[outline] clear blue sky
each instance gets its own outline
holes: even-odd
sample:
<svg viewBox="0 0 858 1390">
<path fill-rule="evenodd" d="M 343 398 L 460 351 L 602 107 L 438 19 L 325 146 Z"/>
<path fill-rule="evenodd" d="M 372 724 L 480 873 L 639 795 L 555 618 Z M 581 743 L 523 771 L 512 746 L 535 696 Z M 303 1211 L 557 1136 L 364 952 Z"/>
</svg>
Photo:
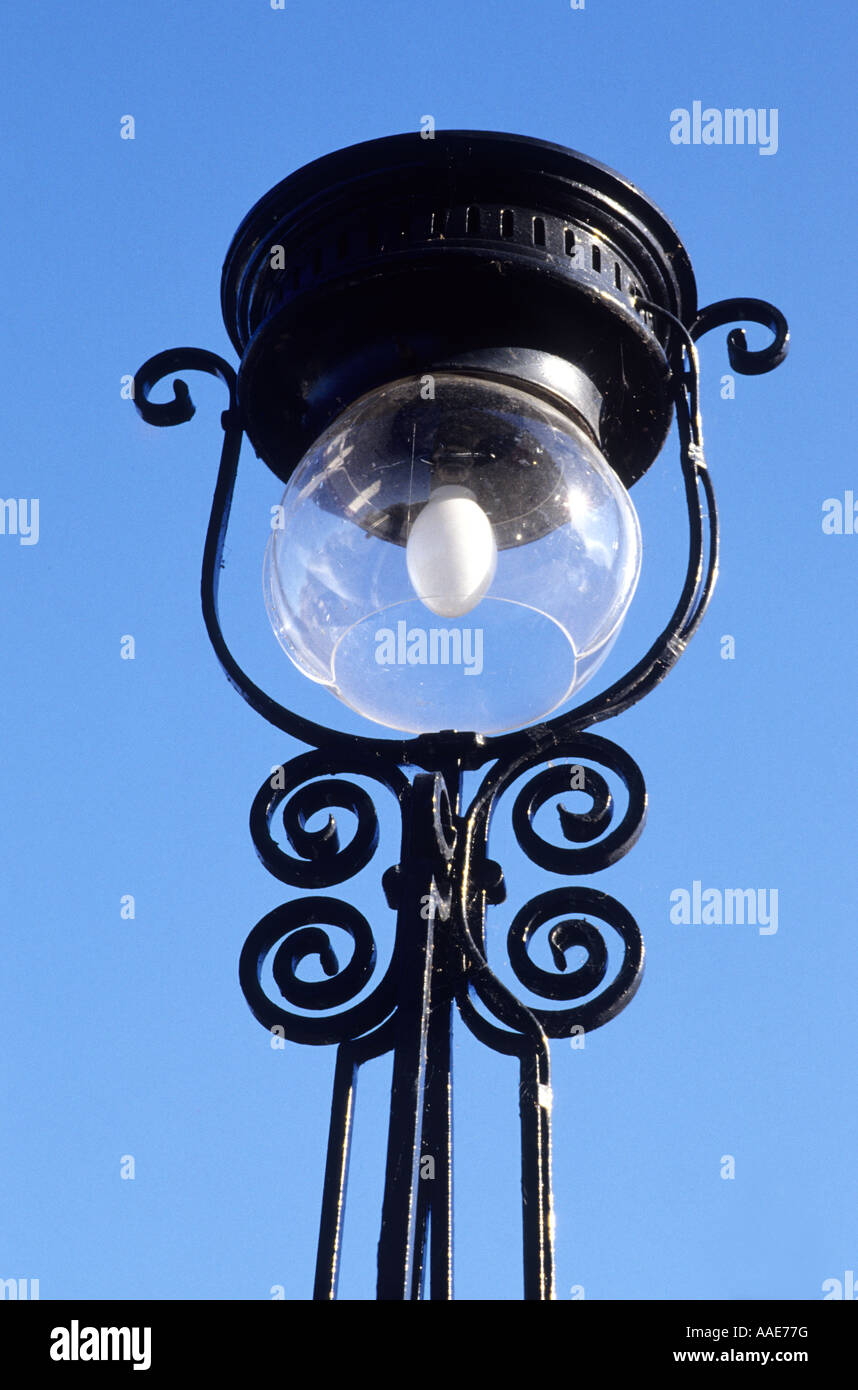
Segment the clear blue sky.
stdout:
<svg viewBox="0 0 858 1390">
<path fill-rule="evenodd" d="M 253 201 L 294 168 L 343 144 L 415 128 L 428 112 L 440 127 L 508 130 L 564 143 L 616 168 L 650 193 L 680 230 L 694 262 L 702 303 L 738 294 L 769 298 L 787 313 L 794 338 L 788 364 L 767 378 L 736 378 L 735 399 L 723 399 L 724 333 L 702 344 L 704 434 L 723 519 L 723 571 L 709 615 L 678 669 L 641 706 L 600 729 L 634 756 L 650 788 L 650 820 L 636 849 L 593 883 L 623 901 L 642 925 L 649 961 L 638 998 L 579 1051 L 553 1044 L 558 1297 L 580 1284 L 589 1298 L 821 1298 L 823 1282 L 858 1267 L 855 1074 L 856 535 L 823 534 L 823 501 L 858 487 L 854 442 L 854 180 L 848 172 L 854 100 L 854 13 L 844 4 L 588 0 L 581 11 L 560 0 L 300 5 L 218 0 L 195 6 L 133 1 L 125 5 L 17 6 L 5 16 L 2 173 L 7 196 L 3 373 L 5 434 L 0 495 L 40 499 L 38 543 L 0 535 L 4 750 L 0 834 L 3 909 L 0 1277 L 39 1278 L 41 1298 L 267 1299 L 276 1284 L 293 1300 L 310 1296 L 333 1059 L 332 1049 L 272 1048 L 237 987 L 237 955 L 250 927 L 287 895 L 257 862 L 246 826 L 251 799 L 273 765 L 302 750 L 261 721 L 227 685 L 207 644 L 198 604 L 198 567 L 218 457 L 221 387 L 194 379 L 195 421 L 174 431 L 147 428 L 120 394 L 121 378 L 154 352 L 186 342 L 231 355 L 219 313 L 219 270 L 233 231 Z M 517 1299 L 521 1290 L 516 1065 L 482 1050 L 459 1028 L 456 1047 L 457 1295 Z M 246 447 L 227 554 L 225 618 L 241 655 L 262 684 L 326 721 L 371 730 L 290 669 L 268 628 L 260 588 L 269 507 L 282 491 Z M 671 608 L 682 564 L 681 497 L 675 439 L 634 492 L 645 540 L 641 587 L 603 680 L 634 662 Z M 362 1074 L 341 1296 L 373 1296 L 389 1062 Z M 671 144 L 670 111 L 702 104 L 778 109 L 779 149 Z M 671 924 L 670 894 L 693 884 L 778 890 L 778 930 Z M 501 816 L 494 855 L 506 864 L 511 899 L 491 917 L 497 961 L 511 913 L 527 897 L 564 882 L 517 858 Z M 386 822 L 376 867 L 395 859 L 394 827 Z M 353 896 L 369 912 L 374 881 L 368 870 Z M 120 918 L 121 895 L 135 895 L 135 920 Z M 136 659 L 120 659 L 122 636 L 134 635 Z M 120 1178 L 122 1155 L 135 1157 L 135 1179 Z M 120 139 L 120 118 L 131 114 L 136 139 Z M 721 659 L 723 635 L 735 637 L 735 660 Z"/>
</svg>

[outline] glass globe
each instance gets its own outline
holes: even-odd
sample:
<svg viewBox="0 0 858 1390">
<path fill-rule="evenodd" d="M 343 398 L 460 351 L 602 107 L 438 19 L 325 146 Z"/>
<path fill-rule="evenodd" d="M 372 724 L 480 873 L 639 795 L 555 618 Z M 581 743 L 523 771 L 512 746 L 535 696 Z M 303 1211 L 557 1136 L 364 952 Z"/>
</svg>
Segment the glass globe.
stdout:
<svg viewBox="0 0 858 1390">
<path fill-rule="evenodd" d="M 355 401 L 322 435 L 296 468 L 273 520 L 263 571 L 266 605 L 277 639 L 298 669 L 370 720 L 407 733 L 455 729 L 497 734 L 542 719 L 577 692 L 601 665 L 613 644 L 638 582 L 641 552 L 638 518 L 627 491 L 585 430 L 564 413 L 517 384 L 449 372 L 395 381 Z"/>
</svg>

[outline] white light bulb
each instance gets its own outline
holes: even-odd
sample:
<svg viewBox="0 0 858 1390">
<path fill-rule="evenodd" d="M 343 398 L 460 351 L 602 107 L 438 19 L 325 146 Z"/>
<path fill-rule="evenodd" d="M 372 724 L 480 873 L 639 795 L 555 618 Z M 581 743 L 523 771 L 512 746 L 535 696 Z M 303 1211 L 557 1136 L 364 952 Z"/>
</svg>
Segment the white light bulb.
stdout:
<svg viewBox="0 0 858 1390">
<path fill-rule="evenodd" d="M 468 489 L 455 485 L 444 485 L 435 490 L 412 526 L 406 547 L 406 559 L 409 578 L 419 598 L 433 612 L 443 617 L 456 618 L 468 613 L 480 602 L 493 580 L 497 564 L 497 546 L 489 518 Z"/>
</svg>

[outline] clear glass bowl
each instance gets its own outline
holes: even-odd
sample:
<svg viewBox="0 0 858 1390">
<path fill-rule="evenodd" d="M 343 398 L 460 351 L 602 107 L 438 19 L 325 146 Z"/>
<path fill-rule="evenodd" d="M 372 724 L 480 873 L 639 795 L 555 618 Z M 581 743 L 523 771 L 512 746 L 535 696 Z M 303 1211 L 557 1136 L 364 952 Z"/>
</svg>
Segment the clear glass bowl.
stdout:
<svg viewBox="0 0 858 1390">
<path fill-rule="evenodd" d="M 496 734 L 539 720 L 570 699 L 598 669 L 614 642 L 637 585 L 641 555 L 639 523 L 628 492 L 584 429 L 555 407 L 516 385 L 448 372 L 396 381 L 356 401 L 327 429 L 295 469 L 274 522 L 263 569 L 267 609 L 277 638 L 297 668 L 370 720 L 407 733 L 451 728 Z M 490 522 L 497 553 L 496 569 L 483 597 L 458 618 L 444 618 L 421 601 L 409 576 L 406 548 L 411 529 L 431 496 L 441 488 L 466 490 Z"/>
</svg>

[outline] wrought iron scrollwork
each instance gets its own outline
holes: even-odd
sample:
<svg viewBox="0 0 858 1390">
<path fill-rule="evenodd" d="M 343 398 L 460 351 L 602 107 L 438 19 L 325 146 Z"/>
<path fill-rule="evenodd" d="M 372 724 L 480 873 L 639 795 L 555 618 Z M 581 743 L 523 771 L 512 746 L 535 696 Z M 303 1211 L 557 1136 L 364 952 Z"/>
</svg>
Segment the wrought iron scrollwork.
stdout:
<svg viewBox="0 0 858 1390">
<path fill-rule="evenodd" d="M 760 350 L 748 350 L 745 332 L 740 328 L 733 328 L 727 337 L 728 359 L 733 369 L 743 375 L 759 375 L 773 370 L 783 362 L 789 350 L 789 329 L 784 315 L 770 303 L 754 298 L 735 298 L 719 301 L 700 310 L 688 331 L 694 342 L 713 329 L 742 321 L 757 323 L 769 329 L 773 335 L 773 342 Z"/>
<path fill-rule="evenodd" d="M 591 918 L 610 925 L 621 937 L 624 950 L 622 963 L 615 977 L 600 995 L 573 1008 L 560 1010 L 530 1009 L 544 1031 L 550 1037 L 568 1037 L 580 1029 L 589 1032 L 611 1020 L 630 1002 L 642 979 L 645 949 L 639 927 L 630 913 L 615 899 L 598 890 L 587 887 L 558 888 L 535 897 L 522 908 L 512 922 L 508 935 L 509 958 L 516 976 L 532 992 L 554 1000 L 576 999 L 590 993 L 604 982 L 608 964 L 608 951 L 604 937 Z M 561 918 L 548 932 L 548 942 L 559 973 L 551 973 L 536 964 L 527 950 L 535 933 L 554 918 Z M 567 971 L 566 952 L 576 946 L 583 946 L 587 953 L 585 962 L 572 971 Z M 587 917 L 562 915 L 587 913 Z"/>
<path fill-rule="evenodd" d="M 502 870 L 488 854 L 490 825 L 500 799 L 522 776 L 528 776 L 513 805 L 513 827 L 520 847 L 534 862 L 555 873 L 589 874 L 604 868 L 626 854 L 640 835 L 646 815 L 646 790 L 636 763 L 614 744 L 590 733 L 534 741 L 528 753 L 499 760 L 485 777 L 461 822 L 462 842 L 453 917 L 454 936 L 466 959 L 457 988 L 457 1003 L 464 1022 L 483 1043 L 520 1060 L 519 1096 L 522 1132 L 523 1231 L 526 1298 L 545 1299 L 554 1297 L 553 1247 L 550 1188 L 550 1058 L 548 1039 L 598 1028 L 625 1007 L 637 989 L 643 972 L 643 942 L 636 922 L 620 903 L 595 889 L 575 887 L 558 888 L 532 899 L 514 916 L 507 934 L 508 955 L 514 976 L 531 994 L 554 1000 L 583 999 L 571 1008 L 549 1010 L 520 997 L 496 974 L 487 951 L 486 915 L 488 904 L 501 905 L 504 899 Z M 589 796 L 592 806 L 582 811 L 558 804 L 559 830 L 568 845 L 553 845 L 533 824 L 538 812 L 553 798 L 566 797 L 571 790 Z M 528 950 L 533 936 L 552 921 L 547 937 L 556 974 L 535 963 Z M 601 927 L 613 928 L 623 945 L 623 958 L 613 978 L 606 983 L 610 954 Z M 625 788 L 627 804 L 622 814 L 604 773 L 613 774 Z M 587 960 L 578 968 L 567 971 L 567 951 L 583 945 Z M 551 759 L 552 765 L 533 774 L 533 770 Z M 555 765 L 558 758 L 576 760 Z"/>
<path fill-rule="evenodd" d="M 623 750 L 606 740 L 592 736 L 580 736 L 577 740 L 567 740 L 556 751 L 559 756 L 596 759 L 620 777 L 628 792 L 628 807 L 620 822 L 609 831 L 615 812 L 615 801 L 604 778 L 592 769 L 578 764 L 551 767 L 531 778 L 518 794 L 513 810 L 513 826 L 517 840 L 530 859 L 541 867 L 557 873 L 588 874 L 608 867 L 626 854 L 640 836 L 645 821 L 647 802 L 644 780 L 636 764 Z M 537 832 L 533 823 L 537 811 L 552 797 L 571 791 L 589 794 L 593 804 L 589 810 L 575 811 L 558 805 L 558 816 L 564 838 L 575 843 L 575 848 L 554 846 Z M 597 838 L 609 830 L 603 839 Z"/>
<path fill-rule="evenodd" d="M 616 930 L 623 943 L 624 957 L 616 976 L 598 996 L 571 1010 L 548 1012 L 516 998 L 497 976 L 488 962 L 484 923 L 485 903 L 470 893 L 459 898 L 463 933 L 473 964 L 468 986 L 503 1027 L 533 1036 L 569 1036 L 576 1027 L 594 1028 L 614 1017 L 633 996 L 643 973 L 643 944 L 637 924 L 620 903 L 593 889 L 568 887 L 542 895 L 519 910 L 508 932 L 510 962 L 518 980 L 539 996 L 561 1000 L 582 997 L 603 985 L 608 964 L 607 943 L 592 918 Z M 647 807 L 646 789 L 639 768 L 625 751 L 600 736 L 581 734 L 545 749 L 538 745 L 528 756 L 498 763 L 484 780 L 468 812 L 469 872 L 479 881 L 481 864 L 492 865 L 487 852 L 490 823 L 499 799 L 517 780 L 550 757 L 575 760 L 551 766 L 529 777 L 515 799 L 512 825 L 519 845 L 532 861 L 552 872 L 568 875 L 592 874 L 609 867 L 629 851 L 642 833 Z M 581 812 L 557 805 L 560 833 L 575 845 L 553 845 L 534 825 L 535 814 L 553 798 L 565 797 L 570 789 L 590 796 L 592 807 Z M 533 963 L 527 948 L 534 931 L 565 911 L 576 915 L 554 925 L 548 938 L 558 975 L 551 974 Z M 626 789 L 627 807 L 614 826 L 618 803 L 602 773 L 585 762 L 615 775 Z M 566 974 L 565 953 L 574 944 L 587 948 L 587 962 L 580 970 Z M 506 1051 L 510 1044 L 482 1021 L 482 1039 Z M 475 1023 L 473 1007 L 463 1000 L 468 1022 Z"/>
<path fill-rule="evenodd" d="M 234 369 L 222 358 L 208 350 L 185 347 L 162 351 L 151 358 L 136 372 L 134 383 L 134 403 L 143 420 L 154 426 L 171 426 L 189 421 L 196 412 L 187 384 L 179 377 L 173 381 L 174 400 L 166 402 L 155 402 L 150 399 L 150 392 L 162 379 L 181 371 L 202 371 L 219 379 L 227 386 L 229 392 L 230 412 L 234 412 L 236 404 L 236 375 Z"/>
<path fill-rule="evenodd" d="M 718 568 L 717 511 L 703 452 L 695 339 L 714 328 L 743 319 L 769 327 L 774 342 L 751 352 L 739 327 L 727 336 L 732 368 L 747 375 L 770 371 L 786 356 L 789 334 L 783 315 L 763 301 L 737 298 L 703 308 L 689 327 L 658 304 L 640 300 L 637 307 L 672 320 L 670 359 L 689 532 L 688 564 L 679 600 L 663 630 L 628 673 L 585 703 L 530 728 L 490 738 L 471 733 L 426 734 L 412 739 L 366 738 L 329 729 L 277 703 L 255 684 L 234 658 L 220 625 L 217 591 L 243 433 L 233 367 L 211 352 L 179 348 L 153 356 L 135 376 L 135 406 L 149 424 L 168 427 L 191 419 L 195 408 L 179 371 L 200 370 L 221 379 L 229 392 L 221 457 L 205 545 L 201 588 L 204 619 L 213 648 L 230 682 L 259 715 L 312 749 L 275 769 L 253 799 L 251 835 L 262 864 L 281 882 L 313 892 L 340 884 L 368 867 L 379 849 L 379 822 L 373 799 L 357 779 L 370 780 L 397 799 L 401 815 L 400 857 L 379 876 L 396 921 L 386 970 L 379 967 L 379 944 L 364 914 L 337 898 L 315 894 L 278 906 L 255 924 L 240 955 L 240 983 L 256 1019 L 293 1041 L 338 1045 L 324 1186 L 314 1298 L 335 1298 L 358 1070 L 370 1058 L 394 1052 L 387 1172 L 379 1249 L 379 1297 L 420 1297 L 427 1279 L 431 1298 L 452 1297 L 451 1196 L 451 1022 L 454 1003 L 478 1039 L 519 1060 L 525 1297 L 545 1300 L 554 1294 L 550 1161 L 550 1039 L 600 1027 L 627 1005 L 641 981 L 645 954 L 639 926 L 619 902 L 594 888 L 572 885 L 541 892 L 514 913 L 505 934 L 512 977 L 538 1002 L 524 999 L 495 972 L 487 950 L 486 911 L 505 902 L 504 870 L 488 853 L 490 824 L 499 799 L 523 777 L 512 808 L 512 828 L 525 855 L 547 872 L 574 876 L 599 873 L 627 853 L 642 832 L 648 802 L 641 772 L 623 749 L 585 730 L 629 708 L 661 682 L 686 648 L 709 603 Z M 464 774 L 489 766 L 468 809 L 461 807 Z M 539 814 L 555 798 L 560 845 L 549 840 Z M 153 402 L 149 393 L 163 377 L 174 376 L 172 401 Z M 545 930 L 552 970 L 535 960 L 530 947 Z M 418 1182 L 418 1164 L 425 1153 L 437 1164 L 434 1184 Z M 345 839 L 333 812 L 346 812 L 354 823 Z M 323 978 L 307 979 L 300 967 L 315 958 Z M 567 803 L 571 792 L 590 798 L 585 810 Z M 279 811 L 288 849 L 278 842 L 275 819 Z M 609 981 L 618 952 L 606 931 L 617 936 L 623 956 Z M 570 968 L 570 952 L 582 949 L 586 959 Z M 312 829 L 311 819 L 328 812 L 325 823 Z M 626 791 L 618 800 L 611 777 Z M 543 1008 L 541 999 L 568 1006 Z M 344 959 L 342 935 L 352 943 Z"/>
<path fill-rule="evenodd" d="M 253 1013 L 268 1029 L 279 1025 L 285 1036 L 301 1042 L 336 1043 L 352 1040 L 377 1027 L 391 1013 L 396 1001 L 392 985 L 393 961 L 374 991 L 350 1010 L 318 1020 L 288 1010 L 267 995 L 262 982 L 265 959 L 279 941 L 272 968 L 274 982 L 286 1003 L 305 1010 L 333 1009 L 354 1001 L 369 982 L 376 968 L 376 944 L 367 920 L 349 904 L 335 898 L 318 896 L 288 902 L 265 916 L 249 934 L 240 961 L 240 983 Z M 329 887 L 351 878 L 369 864 L 378 847 L 378 817 L 370 795 L 359 784 L 330 773 L 345 771 L 378 781 L 404 806 L 411 794 L 411 786 L 399 768 L 368 767 L 351 758 L 342 767 L 337 760 L 316 750 L 302 755 L 276 768 L 259 790 L 251 810 L 250 829 L 258 855 L 269 872 L 284 883 L 310 889 Z M 308 828 L 310 818 L 333 808 L 346 809 L 357 819 L 353 837 L 343 846 L 334 815 L 319 829 Z M 342 968 L 328 933 L 319 924 L 340 928 L 352 938 L 352 956 Z M 298 975 L 295 967 L 308 956 L 317 956 L 327 979 L 307 982 Z M 284 830 L 294 856 L 282 849 L 272 834 L 271 822 L 282 804 Z"/>
<path fill-rule="evenodd" d="M 320 752 L 309 752 L 279 766 L 261 786 L 251 807 L 250 828 L 256 851 L 267 870 L 283 882 L 303 888 L 328 887 L 351 878 L 369 863 L 378 845 L 378 819 L 371 797 L 361 786 L 340 776 L 326 776 L 331 772 L 349 772 L 376 779 L 402 802 L 410 790 L 407 778 L 395 767 L 384 768 L 351 759 L 333 759 Z M 343 846 L 336 820 L 331 814 L 323 827 L 311 831 L 306 824 L 313 815 L 333 808 L 350 811 L 357 823 L 352 838 Z M 272 822 L 281 804 L 284 830 L 295 855 L 289 855 L 279 846 L 272 833 Z"/>
<path fill-rule="evenodd" d="M 318 896 L 285 903 L 265 916 L 250 933 L 240 957 L 239 974 L 242 988 L 253 1015 L 268 1029 L 281 1029 L 282 1036 L 296 1042 L 323 1044 L 339 1043 L 370 1031 L 387 1017 L 396 1001 L 390 970 L 373 993 L 350 1010 L 318 1018 L 296 1013 L 294 1009 L 329 1010 L 353 1001 L 372 977 L 376 962 L 376 945 L 369 923 L 353 906 L 338 899 Z M 342 967 L 328 932 L 318 924 L 339 928 L 350 936 L 354 945 L 351 957 Z M 276 945 L 272 976 L 281 996 L 295 1008 L 287 1009 L 270 998 L 263 987 L 262 976 L 265 959 Z M 312 981 L 301 979 L 296 972 L 296 966 L 309 956 L 317 956 L 327 979 Z"/>
</svg>

